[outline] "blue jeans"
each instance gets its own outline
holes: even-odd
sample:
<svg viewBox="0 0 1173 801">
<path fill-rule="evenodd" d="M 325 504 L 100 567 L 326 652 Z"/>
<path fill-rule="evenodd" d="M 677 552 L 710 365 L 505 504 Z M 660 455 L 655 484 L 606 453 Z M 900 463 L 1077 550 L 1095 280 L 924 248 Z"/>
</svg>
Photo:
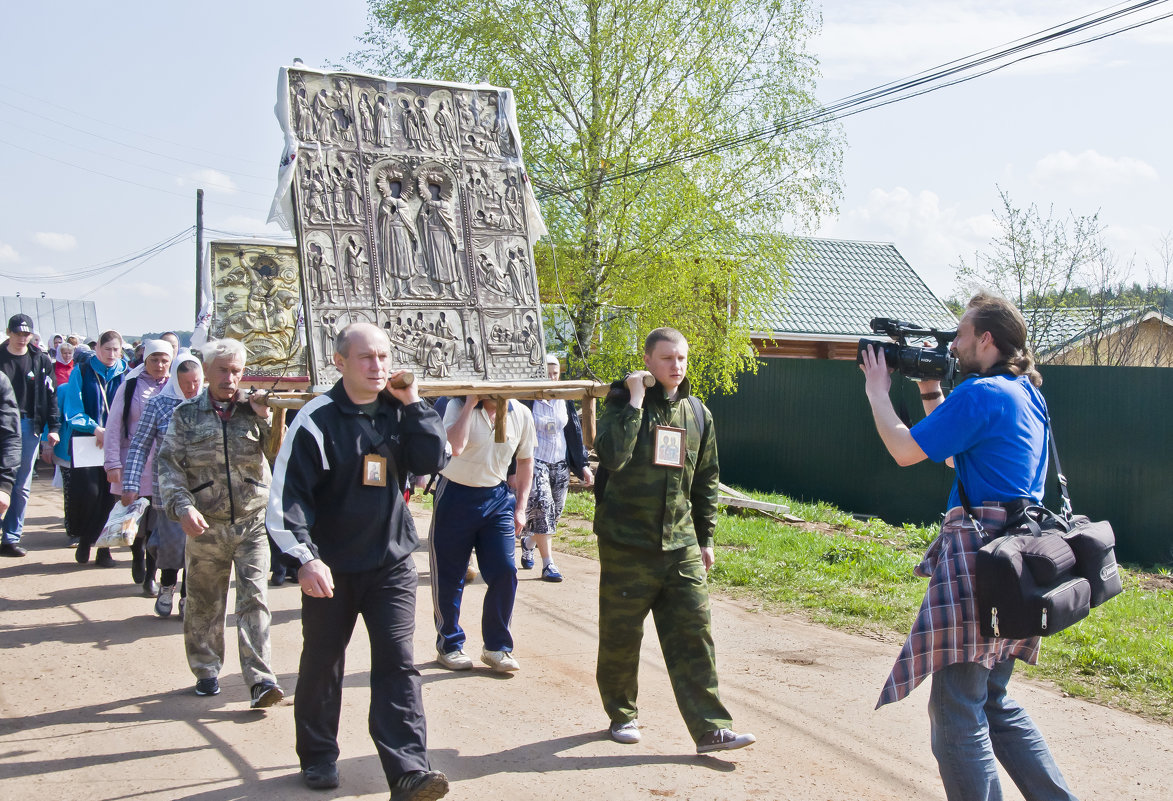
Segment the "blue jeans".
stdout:
<svg viewBox="0 0 1173 801">
<path fill-rule="evenodd" d="M 932 745 L 948 801 L 1001 801 L 1002 796 L 995 758 L 1000 762 L 1027 801 L 1075 801 L 1038 729 L 1022 707 L 1005 694 L 1015 660 L 1009 659 L 988 669 L 976 663 L 960 663 L 948 666 L 933 673 L 929 705 Z"/>
<path fill-rule="evenodd" d="M 30 495 L 33 471 L 39 439 L 33 428 L 32 420 L 22 416 L 21 423 L 22 449 L 20 466 L 14 482 L 10 505 L 3 519 L 3 529 L 2 540 L 6 545 L 19 543 L 22 533 L 27 504 Z"/>
</svg>

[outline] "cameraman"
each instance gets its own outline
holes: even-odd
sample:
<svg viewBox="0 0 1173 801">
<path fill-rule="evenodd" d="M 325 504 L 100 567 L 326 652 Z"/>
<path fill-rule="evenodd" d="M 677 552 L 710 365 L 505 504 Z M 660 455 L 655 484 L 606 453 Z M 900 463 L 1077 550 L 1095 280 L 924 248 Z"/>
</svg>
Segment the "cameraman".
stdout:
<svg viewBox="0 0 1173 801">
<path fill-rule="evenodd" d="M 929 701 L 932 747 L 949 801 L 1001 799 L 996 757 L 1027 799 L 1074 799 L 1038 729 L 1020 705 L 1005 695 L 1015 659 L 1036 663 L 1040 638 L 1020 640 L 980 636 L 974 587 L 976 551 L 983 545 L 982 535 L 961 506 L 958 483 L 954 483 L 941 531 L 915 572 L 931 579 L 916 620 L 882 692 L 877 707 L 906 697 L 930 672 L 933 677 Z M 1026 341 L 1026 325 L 1019 311 L 1004 298 L 980 293 L 971 298 L 951 347 L 963 374 L 974 374 L 944 399 L 938 381 L 920 382 L 926 417 L 910 429 L 901 422 L 891 404 L 889 371 L 882 355 L 865 348 L 861 367 L 877 430 L 890 453 L 902 467 L 928 459 L 953 465 L 973 511 L 989 537 L 1006 526 L 1006 504 L 1023 499 L 1041 503 L 1047 466 L 1046 405 L 1037 388 L 1042 383 Z"/>
</svg>

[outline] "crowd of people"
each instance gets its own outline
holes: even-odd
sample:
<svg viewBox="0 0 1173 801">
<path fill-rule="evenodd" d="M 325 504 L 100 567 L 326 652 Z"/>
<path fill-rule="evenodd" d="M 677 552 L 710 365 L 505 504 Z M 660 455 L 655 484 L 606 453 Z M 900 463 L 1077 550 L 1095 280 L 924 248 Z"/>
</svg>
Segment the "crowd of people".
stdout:
<svg viewBox="0 0 1173 801">
<path fill-rule="evenodd" d="M 129 353 L 115 330 L 87 344 L 55 336 L 47 353 L 36 347 L 32 319 L 16 314 L 0 352 L 0 511 L 5 512 L 1 556 L 24 557 L 20 541 L 37 450 L 54 463 L 64 495 L 64 523 L 80 566 L 88 563 L 113 507 L 150 499 L 131 550 L 131 577 L 164 618 L 172 614 L 176 592 L 196 695 L 219 694 L 229 580 L 236 578 L 237 645 L 252 708 L 264 709 L 285 697 L 273 671 L 266 575 L 295 577 L 300 588 L 303 643 L 294 702 L 296 749 L 305 785 L 316 790 L 338 787 L 338 737 L 346 647 L 360 614 L 371 638 L 369 729 L 394 799 L 438 799 L 448 792 L 448 778 L 429 764 L 420 677 L 412 650 L 418 582 L 413 554 L 420 544 L 408 505 L 412 486 L 433 477 L 435 499 L 428 549 L 438 664 L 456 672 L 474 668 L 459 619 L 473 554 L 487 586 L 481 613 L 481 662 L 500 674 L 520 671 L 511 626 L 520 569 L 532 569 L 540 552 L 543 581 L 563 581 L 549 544 L 562 513 L 570 472 L 595 489 L 600 567 L 597 685 L 612 741 L 631 745 L 642 739 L 637 702 L 639 654 L 646 617 L 653 616 L 676 702 L 699 754 L 751 746 L 755 735 L 737 732 L 719 693 L 706 574 L 714 564 L 719 468 L 712 415 L 690 392 L 687 341 L 673 328 L 657 328 L 645 340 L 642 369 L 611 385 L 594 441 L 599 467 L 592 475 L 574 405 L 561 401 L 503 401 L 470 394 L 433 405 L 390 370 L 392 344 L 383 328 L 352 323 L 333 338 L 337 383 L 294 414 L 272 464 L 266 454 L 276 435 L 264 392 L 241 394 L 248 354 L 237 340 L 209 341 L 197 355 L 181 350 L 174 335 L 143 341 Z M 978 632 L 972 583 L 977 532 L 997 533 L 1011 502 L 1040 501 L 1046 469 L 1046 411 L 1020 313 L 1004 299 L 979 294 L 970 302 L 951 347 L 964 371 L 974 375 L 946 398 L 938 383 L 921 382 L 926 418 L 910 429 L 891 408 L 888 365 L 868 348 L 861 355 L 866 391 L 882 441 L 900 465 L 931 459 L 953 464 L 974 507 L 959 504 L 956 484 L 942 530 L 918 571 L 931 579 L 923 607 L 880 698 L 880 705 L 903 698 L 930 675 L 932 744 L 948 799 L 1000 799 L 997 760 L 1028 798 L 1075 799 L 1029 715 L 1005 693 L 1015 659 L 1034 662 L 1039 641 L 986 638 Z M 109 549 L 96 547 L 95 565 L 114 565 Z M 557 360 L 548 360 L 549 377 L 558 378 Z M 504 441 L 494 435 L 503 414 Z"/>
</svg>

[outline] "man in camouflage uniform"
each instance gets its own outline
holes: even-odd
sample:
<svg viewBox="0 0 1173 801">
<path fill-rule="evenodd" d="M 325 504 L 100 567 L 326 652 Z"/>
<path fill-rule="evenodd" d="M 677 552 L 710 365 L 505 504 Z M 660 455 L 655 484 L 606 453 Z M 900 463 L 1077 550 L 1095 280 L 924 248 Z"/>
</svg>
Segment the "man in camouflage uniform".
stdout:
<svg viewBox="0 0 1173 801">
<path fill-rule="evenodd" d="M 714 560 L 713 541 L 717 509 L 718 457 L 711 415 L 699 400 L 691 397 L 686 377 L 688 344 L 676 329 L 657 328 L 646 337 L 644 359 L 648 371 L 634 372 L 612 390 L 600 419 L 595 444 L 600 464 L 594 530 L 598 538 L 601 568 L 597 681 L 604 707 L 610 719 L 611 738 L 626 745 L 640 741 L 636 702 L 638 665 L 645 617 L 652 612 L 677 704 L 700 753 L 739 748 L 755 743 L 753 734 L 731 732 L 732 719 L 719 698 L 706 575 Z M 655 385 L 645 390 L 644 378 L 654 377 Z M 683 465 L 669 463 L 678 458 L 683 450 Z"/>
<path fill-rule="evenodd" d="M 276 704 L 284 696 L 270 667 L 270 616 L 266 594 L 266 575 L 271 564 L 264 518 L 272 475 L 264 451 L 271 433 L 269 408 L 253 398 L 248 403 L 237 401 L 237 390 L 245 365 L 245 347 L 235 340 L 210 341 L 202 350 L 208 388 L 176 408 L 158 454 L 158 479 L 163 512 L 181 525 L 188 538 L 185 561 L 188 594 L 184 618 L 185 643 L 189 666 L 197 678 L 196 694 L 204 696 L 219 694 L 218 674 L 223 664 L 226 602 L 231 570 L 235 567 L 238 646 L 242 673 L 251 690 L 251 706 L 258 709 Z"/>
</svg>

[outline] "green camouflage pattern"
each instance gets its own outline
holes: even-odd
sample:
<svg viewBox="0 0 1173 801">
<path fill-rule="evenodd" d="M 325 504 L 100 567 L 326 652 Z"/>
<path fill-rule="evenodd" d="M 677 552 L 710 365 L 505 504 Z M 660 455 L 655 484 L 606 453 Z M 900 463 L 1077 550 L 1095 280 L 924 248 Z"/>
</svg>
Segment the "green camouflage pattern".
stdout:
<svg viewBox="0 0 1173 801">
<path fill-rule="evenodd" d="M 184 638 L 189 667 L 197 678 L 218 677 L 224 663 L 226 602 L 230 579 L 234 571 L 236 582 L 236 600 L 235 609 L 239 659 L 246 686 L 251 687 L 262 681 L 277 681 L 271 669 L 270 611 L 267 604 L 266 580 L 270 567 L 270 552 L 262 516 L 236 524 L 214 524 L 197 537 L 188 537 L 185 555 L 187 593 L 184 612 Z"/>
<path fill-rule="evenodd" d="M 271 474 L 265 451 L 271 432 L 270 421 L 258 417 L 249 403 L 237 403 L 230 419 L 224 424 L 211 405 L 206 389 L 201 394 L 177 407 L 157 455 L 159 489 L 164 511 L 173 520 L 179 520 L 192 505 L 210 522 L 230 523 L 263 517 L 268 500 Z"/>
<path fill-rule="evenodd" d="M 594 446 L 601 466 L 611 472 L 597 505 L 593 530 L 599 539 L 646 549 L 669 551 L 692 545 L 711 548 L 716 523 L 719 471 L 716 439 L 711 412 L 702 406 L 704 418 L 703 436 L 688 401 L 689 389 L 687 379 L 680 385 L 677 401 L 668 401 L 660 384 L 646 391 L 642 410 L 633 408 L 628 402 L 609 400 L 598 422 Z M 684 468 L 664 467 L 653 465 L 654 430 L 658 424 L 687 429 L 687 456 Z"/>
<path fill-rule="evenodd" d="M 677 704 L 694 742 L 710 731 L 732 727 L 732 720 L 719 695 L 706 575 L 698 545 L 654 554 L 642 549 L 600 541 L 599 647 L 596 678 L 605 711 L 614 724 L 637 719 L 638 670 L 644 622 L 650 611 L 653 617 Z"/>
</svg>

